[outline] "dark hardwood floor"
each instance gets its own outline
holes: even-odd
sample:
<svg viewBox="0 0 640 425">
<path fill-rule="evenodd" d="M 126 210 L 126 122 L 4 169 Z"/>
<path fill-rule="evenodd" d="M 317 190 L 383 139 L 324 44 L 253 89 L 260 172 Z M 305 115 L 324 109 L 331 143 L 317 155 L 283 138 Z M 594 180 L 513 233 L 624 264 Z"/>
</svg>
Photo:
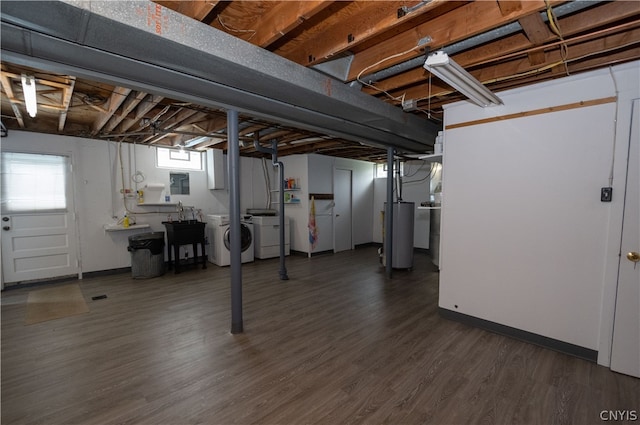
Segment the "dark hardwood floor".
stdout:
<svg viewBox="0 0 640 425">
<path fill-rule="evenodd" d="M 91 312 L 28 326 L 24 325 L 27 293 L 34 288 L 9 289 L 2 293 L 1 424 L 602 424 L 601 410 L 640 410 L 640 380 L 616 373 L 590 362 L 441 318 L 437 313 L 438 274 L 424 253 L 416 253 L 413 271 L 395 271 L 392 280 L 386 278 L 373 247 L 331 255 L 287 258 L 290 281 L 278 280 L 278 259 L 263 260 L 243 265 L 244 303 L 244 334 L 230 335 L 230 269 L 211 265 L 206 271 L 195 267 L 149 280 L 134 280 L 127 274 L 88 278 L 79 282 Z M 105 294 L 108 298 L 92 301 L 92 297 Z"/>
</svg>

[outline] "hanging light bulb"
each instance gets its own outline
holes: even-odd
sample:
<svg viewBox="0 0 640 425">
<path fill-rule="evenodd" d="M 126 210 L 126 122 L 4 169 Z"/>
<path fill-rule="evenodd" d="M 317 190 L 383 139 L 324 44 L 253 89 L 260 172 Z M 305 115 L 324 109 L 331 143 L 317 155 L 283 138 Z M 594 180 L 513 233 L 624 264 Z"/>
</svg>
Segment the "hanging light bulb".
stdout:
<svg viewBox="0 0 640 425">
<path fill-rule="evenodd" d="M 26 74 L 22 74 L 21 79 L 26 107 L 28 113 L 32 118 L 36 117 L 37 111 L 36 86 L 35 78 Z"/>
</svg>

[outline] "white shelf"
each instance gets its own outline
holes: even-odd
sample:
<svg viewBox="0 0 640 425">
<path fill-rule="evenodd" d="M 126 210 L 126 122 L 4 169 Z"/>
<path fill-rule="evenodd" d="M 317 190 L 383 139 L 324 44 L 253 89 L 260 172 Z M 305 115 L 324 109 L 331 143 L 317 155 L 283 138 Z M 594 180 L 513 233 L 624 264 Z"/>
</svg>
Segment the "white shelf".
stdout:
<svg viewBox="0 0 640 425">
<path fill-rule="evenodd" d="M 300 191 L 302 189 L 300 188 L 292 188 L 290 189 L 284 189 L 284 192 L 296 191 Z M 280 192 L 280 190 L 278 189 L 274 189 L 276 190 L 271 190 L 271 192 Z"/>
<path fill-rule="evenodd" d="M 123 225 L 119 224 L 105 224 L 104 226 L 104 230 L 107 231 L 122 231 L 133 230 L 137 229 L 150 228 L 150 224 L 136 224 L 125 227 Z"/>
<path fill-rule="evenodd" d="M 136 205 L 141 206 L 170 206 L 175 207 L 179 204 L 175 203 L 139 203 Z"/>
<path fill-rule="evenodd" d="M 419 210 L 428 210 L 441 209 L 441 206 L 426 207 L 420 206 L 416 208 Z"/>
<path fill-rule="evenodd" d="M 439 154 L 433 154 L 425 155 L 418 157 L 418 159 L 423 160 L 427 162 L 442 162 L 442 155 L 441 153 Z"/>
</svg>

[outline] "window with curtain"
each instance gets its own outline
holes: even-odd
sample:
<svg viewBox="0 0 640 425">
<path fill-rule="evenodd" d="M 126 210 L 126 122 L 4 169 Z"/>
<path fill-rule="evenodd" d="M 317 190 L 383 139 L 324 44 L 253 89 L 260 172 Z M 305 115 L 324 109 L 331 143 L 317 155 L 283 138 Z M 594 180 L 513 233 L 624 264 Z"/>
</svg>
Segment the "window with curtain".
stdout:
<svg viewBox="0 0 640 425">
<path fill-rule="evenodd" d="M 66 188 L 66 172 L 69 161 L 68 157 L 55 155 L 6 152 L 1 154 L 2 173 L 2 213 L 10 213 L 48 211 L 63 211 L 67 209 Z"/>
</svg>

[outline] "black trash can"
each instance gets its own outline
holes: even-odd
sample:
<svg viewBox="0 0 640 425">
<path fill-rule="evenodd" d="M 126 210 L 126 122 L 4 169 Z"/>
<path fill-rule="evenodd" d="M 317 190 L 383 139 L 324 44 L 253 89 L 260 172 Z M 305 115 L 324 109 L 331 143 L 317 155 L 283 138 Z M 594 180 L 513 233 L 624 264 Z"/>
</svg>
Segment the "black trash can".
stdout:
<svg viewBox="0 0 640 425">
<path fill-rule="evenodd" d="M 165 243 L 164 232 L 152 232 L 128 236 L 129 243 L 128 250 L 131 254 L 131 269 L 133 278 L 150 278 L 163 275 L 165 271 L 164 252 L 164 247 Z"/>
</svg>

